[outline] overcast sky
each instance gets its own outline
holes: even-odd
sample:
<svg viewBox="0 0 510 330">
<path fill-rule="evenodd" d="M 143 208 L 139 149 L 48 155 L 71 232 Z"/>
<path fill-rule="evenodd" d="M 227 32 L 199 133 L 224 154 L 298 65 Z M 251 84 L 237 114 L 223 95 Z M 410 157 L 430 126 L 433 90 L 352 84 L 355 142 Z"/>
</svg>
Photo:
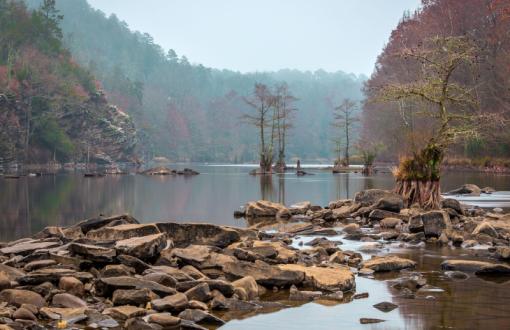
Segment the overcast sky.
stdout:
<svg viewBox="0 0 510 330">
<path fill-rule="evenodd" d="M 199 63 L 210 67 L 231 69 L 243 72 L 276 70 L 284 68 L 307 70 L 323 69 L 329 71 L 342 71 L 370 75 L 377 57 L 405 10 L 413 11 L 419 7 L 420 0 L 143 0 L 89 0 L 92 6 L 109 14 L 114 13 L 122 20 L 126 21 L 132 29 L 151 34 L 156 42 L 166 50 L 172 48 L 180 55 L 184 55 L 193 63 Z"/>
</svg>

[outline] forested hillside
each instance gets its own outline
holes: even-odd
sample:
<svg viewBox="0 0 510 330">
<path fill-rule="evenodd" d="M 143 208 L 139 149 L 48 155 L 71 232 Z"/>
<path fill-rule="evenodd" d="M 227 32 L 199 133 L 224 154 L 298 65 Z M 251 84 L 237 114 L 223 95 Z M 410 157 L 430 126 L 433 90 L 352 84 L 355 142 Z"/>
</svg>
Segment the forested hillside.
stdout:
<svg viewBox="0 0 510 330">
<path fill-rule="evenodd" d="M 365 78 L 341 72 L 329 73 L 323 71 L 307 72 L 284 70 L 276 72 L 243 74 L 226 70 L 218 70 L 191 63 L 185 56 L 178 56 L 174 50 L 165 50 L 155 43 L 150 35 L 131 31 L 126 23 L 114 16 L 106 17 L 105 14 L 90 7 L 86 0 L 59 0 L 57 6 L 64 16 L 62 26 L 65 42 L 78 62 L 88 68 L 97 76 L 110 99 L 133 117 L 140 132 L 145 155 L 151 157 L 158 155 L 165 156 L 175 161 L 255 161 L 257 157 L 257 134 L 254 129 L 241 123 L 242 114 L 249 110 L 243 99 L 251 95 L 255 82 L 264 83 L 271 87 L 282 81 L 287 82 L 290 90 L 298 99 L 294 125 L 289 137 L 287 155 L 311 160 L 334 157 L 331 139 L 331 122 L 333 109 L 345 96 L 360 101 L 363 97 L 361 89 Z M 37 6 L 41 0 L 29 0 L 30 6 Z M 175 34 L 180 31 L 168 31 Z"/>
<path fill-rule="evenodd" d="M 86 70 L 75 63 L 68 51 L 62 46 L 62 35 L 59 25 L 61 17 L 51 1 L 45 1 L 42 7 L 30 12 L 22 2 L 4 0 L 0 0 L 0 163 L 21 162 L 39 163 L 55 160 L 60 162 L 73 161 L 84 161 L 88 155 L 92 161 L 104 161 L 133 160 L 133 154 L 136 142 L 135 128 L 129 116 L 108 103 L 103 95 L 98 91 L 94 77 Z"/>
<path fill-rule="evenodd" d="M 505 125 L 510 115 L 510 2 L 505 0 L 423 0 L 421 9 L 415 13 L 404 17 L 393 32 L 387 45 L 378 59 L 375 72 L 367 83 L 365 90 L 368 98 L 363 110 L 364 136 L 366 140 L 385 144 L 386 152 L 381 156 L 387 159 L 392 159 L 419 147 L 435 123 L 427 108 L 422 107 L 423 102 L 417 102 L 424 97 L 415 93 L 415 99 L 409 98 L 394 102 L 380 102 L 378 92 L 382 86 L 414 85 L 418 91 L 422 86 L 417 86 L 417 81 L 425 81 L 432 87 L 434 81 L 421 70 L 427 58 L 417 58 L 413 56 L 398 56 L 398 54 L 418 54 L 424 52 L 424 44 L 433 37 L 461 37 L 474 46 L 476 59 L 473 65 L 460 68 L 448 77 L 452 90 L 445 91 L 453 95 L 457 92 L 453 89 L 466 85 L 467 91 L 477 97 L 472 103 L 483 116 L 471 118 L 485 119 L 483 123 L 469 123 L 480 128 L 475 133 L 453 146 L 447 156 L 449 158 L 462 157 L 483 160 L 485 166 L 490 165 L 490 157 L 510 158 L 510 134 Z M 457 119 L 462 119 L 465 114 L 466 107 L 453 107 Z M 455 95 L 458 101 L 468 95 Z"/>
</svg>

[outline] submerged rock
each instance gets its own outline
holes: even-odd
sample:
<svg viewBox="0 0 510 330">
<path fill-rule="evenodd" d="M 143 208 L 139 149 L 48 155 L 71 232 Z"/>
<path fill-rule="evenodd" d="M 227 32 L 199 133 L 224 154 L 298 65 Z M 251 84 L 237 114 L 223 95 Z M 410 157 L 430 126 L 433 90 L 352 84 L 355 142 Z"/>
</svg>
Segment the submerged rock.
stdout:
<svg viewBox="0 0 510 330">
<path fill-rule="evenodd" d="M 473 272 L 476 274 L 510 274 L 510 266 L 503 264 L 499 264 L 488 262 L 483 261 L 467 260 L 447 260 L 442 263 L 440 267 L 444 270 L 458 271 L 469 272 Z"/>
<path fill-rule="evenodd" d="M 481 190 L 479 187 L 473 184 L 466 184 L 458 188 L 450 191 L 445 194 L 450 195 L 465 195 L 476 196 L 480 196 Z"/>
</svg>

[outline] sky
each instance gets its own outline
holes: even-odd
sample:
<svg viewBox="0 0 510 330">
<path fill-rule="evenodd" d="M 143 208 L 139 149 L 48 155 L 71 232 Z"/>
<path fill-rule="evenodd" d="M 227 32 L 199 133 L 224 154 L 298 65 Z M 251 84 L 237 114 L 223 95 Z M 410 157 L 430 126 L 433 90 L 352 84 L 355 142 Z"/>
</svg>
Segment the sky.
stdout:
<svg viewBox="0 0 510 330">
<path fill-rule="evenodd" d="M 220 69 L 228 69 L 242 72 L 273 71 L 285 68 L 314 71 L 320 69 L 332 72 L 339 70 L 350 73 L 370 75 L 373 70 L 376 59 L 405 11 L 419 8 L 420 0 L 143 0 L 89 0 L 90 5 L 108 14 L 114 13 L 128 24 L 131 29 L 149 33 L 165 50 L 174 49 L 179 56 L 185 55 L 190 62 Z"/>
</svg>

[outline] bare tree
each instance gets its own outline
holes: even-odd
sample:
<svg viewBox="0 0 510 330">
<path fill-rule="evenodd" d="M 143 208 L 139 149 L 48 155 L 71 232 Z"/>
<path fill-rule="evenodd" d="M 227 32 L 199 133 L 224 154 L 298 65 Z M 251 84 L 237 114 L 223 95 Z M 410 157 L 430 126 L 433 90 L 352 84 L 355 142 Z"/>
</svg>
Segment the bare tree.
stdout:
<svg viewBox="0 0 510 330">
<path fill-rule="evenodd" d="M 345 166 L 349 166 L 350 162 L 350 155 L 351 139 L 355 128 L 355 124 L 360 121 L 356 113 L 358 109 L 358 103 L 348 99 L 344 99 L 341 104 L 334 109 L 334 119 L 333 126 L 342 130 L 344 143 L 344 161 Z M 337 139 L 337 142 L 342 140 Z"/>
<path fill-rule="evenodd" d="M 425 208 L 438 208 L 440 204 L 440 166 L 449 145 L 462 138 L 477 136 L 482 121 L 487 119 L 487 115 L 483 116 L 477 111 L 478 104 L 474 87 L 469 87 L 466 83 L 454 78 L 457 72 L 463 70 L 473 70 L 477 63 L 477 48 L 467 37 L 437 37 L 426 40 L 416 48 L 407 48 L 396 55 L 403 60 L 411 60 L 419 66 L 421 74 L 417 81 L 406 83 L 393 83 L 383 86 L 378 93 L 378 100 L 399 102 L 405 99 L 416 103 L 420 110 L 414 114 L 430 122 L 432 128 L 428 138 L 422 138 L 422 144 L 408 156 L 401 158 L 399 166 L 394 172 L 397 182 L 396 191 L 403 196 L 408 206 L 416 203 Z"/>
<path fill-rule="evenodd" d="M 243 117 L 248 123 L 256 127 L 259 131 L 259 146 L 260 168 L 262 173 L 272 173 L 274 129 L 274 114 L 273 107 L 274 97 L 268 87 L 264 84 L 256 83 L 254 89 L 253 93 L 250 98 L 245 98 L 245 102 L 254 109 L 253 114 L 245 114 Z M 268 130 L 270 134 L 268 138 Z"/>
<path fill-rule="evenodd" d="M 276 132 L 278 152 L 276 167 L 279 172 L 283 172 L 286 166 L 285 159 L 286 140 L 288 131 L 292 126 L 292 121 L 291 123 L 293 113 L 298 110 L 294 107 L 294 103 L 299 100 L 290 93 L 287 83 L 283 83 L 275 87 L 274 103 L 273 101 L 274 111 L 274 125 Z"/>
</svg>

